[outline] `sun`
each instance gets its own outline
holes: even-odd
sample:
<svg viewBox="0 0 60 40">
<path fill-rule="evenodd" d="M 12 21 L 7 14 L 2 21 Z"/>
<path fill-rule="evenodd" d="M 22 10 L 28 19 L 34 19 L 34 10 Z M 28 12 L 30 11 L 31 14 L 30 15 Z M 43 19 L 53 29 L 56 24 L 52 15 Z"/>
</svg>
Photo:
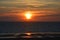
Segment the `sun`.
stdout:
<svg viewBox="0 0 60 40">
<path fill-rule="evenodd" d="M 26 12 L 25 11 L 25 15 L 26 19 L 31 19 L 32 15 L 30 11 Z"/>
</svg>

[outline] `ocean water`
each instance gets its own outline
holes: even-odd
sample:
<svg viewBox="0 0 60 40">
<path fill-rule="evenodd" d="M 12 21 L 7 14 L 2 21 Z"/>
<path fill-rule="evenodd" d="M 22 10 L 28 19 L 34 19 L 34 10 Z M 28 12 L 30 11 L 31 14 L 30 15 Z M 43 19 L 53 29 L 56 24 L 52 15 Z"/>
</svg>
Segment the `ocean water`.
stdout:
<svg viewBox="0 0 60 40">
<path fill-rule="evenodd" d="M 60 22 L 0 22 L 0 33 L 16 33 L 29 32 L 60 32 Z"/>
</svg>

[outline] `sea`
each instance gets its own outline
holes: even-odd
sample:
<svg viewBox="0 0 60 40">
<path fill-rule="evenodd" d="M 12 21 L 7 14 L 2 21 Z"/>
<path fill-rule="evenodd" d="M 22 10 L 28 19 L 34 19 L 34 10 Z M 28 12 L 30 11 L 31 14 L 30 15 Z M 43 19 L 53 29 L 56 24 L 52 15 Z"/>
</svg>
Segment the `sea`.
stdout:
<svg viewBox="0 0 60 40">
<path fill-rule="evenodd" d="M 60 22 L 0 22 L 0 33 L 16 33 L 29 32 L 60 32 Z"/>
</svg>

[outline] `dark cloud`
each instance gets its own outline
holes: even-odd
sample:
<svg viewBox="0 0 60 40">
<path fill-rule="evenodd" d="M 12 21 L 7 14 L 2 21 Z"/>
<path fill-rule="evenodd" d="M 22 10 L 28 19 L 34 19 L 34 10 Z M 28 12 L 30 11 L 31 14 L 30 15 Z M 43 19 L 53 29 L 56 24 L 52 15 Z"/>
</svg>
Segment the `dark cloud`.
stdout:
<svg viewBox="0 0 60 40">
<path fill-rule="evenodd" d="M 37 0 L 40 1 L 45 2 L 43 1 L 48 2 L 59 2 L 60 0 Z"/>
<path fill-rule="evenodd" d="M 57 9 L 55 8 L 59 9 L 60 7 L 60 5 L 54 4 L 46 4 L 46 5 L 35 7 L 36 8 L 48 8 L 48 9 L 50 8 Z"/>
</svg>

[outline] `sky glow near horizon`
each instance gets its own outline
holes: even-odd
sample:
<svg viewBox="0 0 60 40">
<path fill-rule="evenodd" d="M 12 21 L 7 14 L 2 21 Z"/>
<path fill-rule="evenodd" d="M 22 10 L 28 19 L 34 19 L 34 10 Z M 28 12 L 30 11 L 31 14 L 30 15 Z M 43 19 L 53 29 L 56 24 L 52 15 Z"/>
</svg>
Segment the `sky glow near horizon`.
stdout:
<svg viewBox="0 0 60 40">
<path fill-rule="evenodd" d="M 53 20 L 58 21 L 60 20 L 59 17 L 60 19 L 60 0 L 0 0 L 0 21 L 4 20 L 2 21 L 9 21 L 7 20 L 12 21 L 14 21 L 12 20 L 18 21 L 22 20 L 22 17 L 19 18 L 21 19 L 17 18 L 20 17 L 16 15 L 19 14 L 25 13 L 23 12 L 28 10 L 29 11 L 35 11 L 33 12 L 39 11 L 35 14 L 41 14 L 46 15 L 48 16 L 43 16 L 39 18 L 39 16 L 33 18 L 36 18 L 32 21 L 36 20 L 34 21 L 43 21 L 41 20 L 45 21 L 49 21 L 47 20 L 52 21 L 55 21 Z M 19 20 L 14 20 L 17 19 Z M 11 17 L 11 15 L 12 15 L 12 16 Z M 50 20 L 49 19 L 50 17 Z M 52 18 L 52 19 L 51 20 L 51 18 Z"/>
</svg>

